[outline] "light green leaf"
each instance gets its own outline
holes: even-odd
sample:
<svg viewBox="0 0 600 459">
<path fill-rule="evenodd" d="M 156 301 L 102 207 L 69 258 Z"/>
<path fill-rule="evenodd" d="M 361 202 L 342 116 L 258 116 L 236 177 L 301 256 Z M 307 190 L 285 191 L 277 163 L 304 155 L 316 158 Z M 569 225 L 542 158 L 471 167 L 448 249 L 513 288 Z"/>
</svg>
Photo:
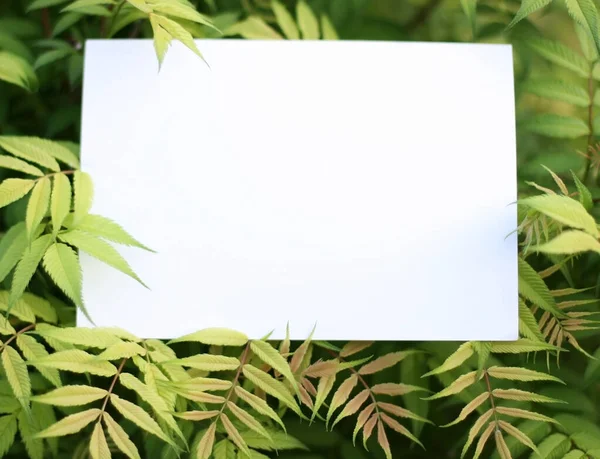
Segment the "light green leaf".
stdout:
<svg viewBox="0 0 600 459">
<path fill-rule="evenodd" d="M 558 80 L 532 80 L 522 85 L 521 89 L 526 92 L 545 98 L 566 102 L 575 105 L 583 107 L 589 106 L 591 102 L 588 92 L 583 88 L 574 84 Z"/>
<path fill-rule="evenodd" d="M 203 435 L 198 445 L 197 452 L 197 459 L 209 459 L 213 450 L 214 443 L 216 430 L 216 423 L 212 422 Z"/>
<path fill-rule="evenodd" d="M 87 216 L 92 204 L 93 198 L 93 184 L 90 175 L 81 171 L 76 171 L 74 174 L 74 201 L 73 224 L 75 226 L 79 225 Z M 97 222 L 91 222 L 92 225 Z"/>
<path fill-rule="evenodd" d="M 321 19 L 322 40 L 338 40 L 339 37 L 335 28 L 333 24 L 327 15 L 322 14 L 320 19 Z"/>
<path fill-rule="evenodd" d="M 33 239 L 33 234 L 43 219 L 47 212 L 50 201 L 50 189 L 51 187 L 49 178 L 44 177 L 38 180 L 31 193 L 28 204 L 26 214 L 26 226 L 29 240 Z"/>
<path fill-rule="evenodd" d="M 505 367 L 493 366 L 487 369 L 487 373 L 491 376 L 498 379 L 504 379 L 516 381 L 553 381 L 563 383 L 560 379 L 548 374 L 518 367 Z"/>
<path fill-rule="evenodd" d="M 535 341 L 526 338 L 522 338 L 511 342 L 493 342 L 491 350 L 492 353 L 510 353 L 514 354 L 521 353 L 543 351 L 554 351 L 558 348 L 545 342 Z"/>
<path fill-rule="evenodd" d="M 224 31 L 224 35 L 240 35 L 247 39 L 282 39 L 283 37 L 266 23 L 263 19 L 257 16 L 251 16 L 246 19 L 233 25 Z"/>
<path fill-rule="evenodd" d="M 8 416 L 4 416 L 0 417 L 0 457 L 4 457 L 4 456 L 11 448 L 14 442 L 17 430 L 17 418 L 13 415 Z"/>
<path fill-rule="evenodd" d="M 137 448 L 124 430 L 108 413 L 103 413 L 103 419 L 107 428 L 107 431 L 110 437 L 118 448 L 122 452 L 130 459 L 141 459 Z"/>
<path fill-rule="evenodd" d="M 582 252 L 591 251 L 600 253 L 600 243 L 597 239 L 582 231 L 572 230 L 568 230 L 563 232 L 550 241 L 546 243 L 532 247 L 531 249 L 540 252 L 548 254 L 577 254 Z"/>
<path fill-rule="evenodd" d="M 249 392 L 240 386 L 238 384 L 234 389 L 237 396 L 246 403 L 259 413 L 263 415 L 267 416 L 276 422 L 285 430 L 285 426 L 283 422 L 276 412 L 268 405 L 266 401 Z"/>
<path fill-rule="evenodd" d="M 281 2 L 277 0 L 273 0 L 271 6 L 276 18 L 278 24 L 280 28 L 283 32 L 286 38 L 292 40 L 298 40 L 300 37 L 298 29 L 296 23 L 288 10 Z"/>
<path fill-rule="evenodd" d="M 559 42 L 540 38 L 528 38 L 524 44 L 529 47 L 534 51 L 551 62 L 573 71 L 583 78 L 588 78 L 590 74 L 590 65 L 585 58 L 578 54 L 568 47 Z"/>
<path fill-rule="evenodd" d="M 519 300 L 519 331 L 522 336 L 531 340 L 544 342 L 544 339 L 539 327 L 538 323 L 535 317 L 527 305 L 521 300 Z"/>
<path fill-rule="evenodd" d="M 4 315 L 0 315 L 0 335 L 12 335 L 16 333 L 16 331 L 9 322 Z"/>
<path fill-rule="evenodd" d="M 80 306 L 83 304 L 81 294 L 82 285 L 81 284 L 81 270 L 77 254 L 67 245 L 60 243 L 54 243 L 47 250 L 43 258 L 43 264 L 46 271 L 55 283 L 76 305 Z"/>
<path fill-rule="evenodd" d="M 84 385 L 70 385 L 54 389 L 54 390 L 44 394 L 32 397 L 32 401 L 39 403 L 56 406 L 70 407 L 73 406 L 82 406 L 104 398 L 108 395 L 107 391 L 103 389 Z"/>
<path fill-rule="evenodd" d="M 34 241 L 25 251 L 15 270 L 12 282 L 9 300 L 9 306 L 12 306 L 22 295 L 30 280 L 35 272 L 47 249 L 51 242 L 51 235 L 43 235 Z"/>
<path fill-rule="evenodd" d="M 17 300 L 9 309 L 9 296 L 8 292 L 0 290 L 0 311 L 8 311 L 20 320 L 24 322 L 33 323 L 36 321 L 35 316 L 32 310 L 25 301 L 21 299 Z"/>
<path fill-rule="evenodd" d="M 234 444 L 227 439 L 223 439 L 214 446 L 213 455 L 214 459 L 235 459 L 239 456 L 236 453 L 236 449 Z M 250 458 L 254 459 L 252 456 L 252 452 L 250 452 Z M 247 458 L 244 455 L 243 457 L 245 459 Z"/>
<path fill-rule="evenodd" d="M 55 419 L 42 417 L 38 407 L 43 405 L 34 405 L 32 408 L 31 413 L 28 413 L 24 410 L 20 410 L 17 416 L 18 422 L 18 427 L 20 435 L 30 459 L 44 459 L 44 452 L 46 449 L 43 440 L 34 438 L 34 434 L 38 432 L 40 428 L 44 428 L 55 422 Z M 32 423 L 32 418 L 37 420 L 39 422 Z"/>
<path fill-rule="evenodd" d="M 317 394 L 316 394 L 313 408 L 313 412 L 311 418 L 311 423 L 318 414 L 319 410 L 332 390 L 335 383 L 336 378 L 336 374 L 332 375 L 324 376 L 320 378 L 317 388 Z"/>
<path fill-rule="evenodd" d="M 263 390 L 267 393 L 273 396 L 282 402 L 300 416 L 305 418 L 293 396 L 285 385 L 281 382 L 275 379 L 267 373 L 251 365 L 244 365 L 242 371 L 245 377 L 257 387 Z"/>
<path fill-rule="evenodd" d="M 182 342 L 200 342 L 204 344 L 212 345 L 235 346 L 243 346 L 248 342 L 248 337 L 243 333 L 233 330 L 222 328 L 207 328 L 171 341 L 171 343 Z"/>
<path fill-rule="evenodd" d="M 227 407 L 236 418 L 243 424 L 250 429 L 265 437 L 268 440 L 272 441 L 271 436 L 258 420 L 254 418 L 251 414 L 239 407 L 234 403 L 228 401 Z"/>
<path fill-rule="evenodd" d="M 163 16 L 151 14 L 150 17 L 154 17 L 160 26 L 173 37 L 171 38 L 178 40 L 197 55 L 204 60 L 203 56 L 198 49 L 195 43 L 191 34 L 184 28 L 178 23 Z"/>
<path fill-rule="evenodd" d="M 158 59 L 159 65 L 159 69 L 162 65 L 165 57 L 172 40 L 171 35 L 156 21 L 156 16 L 151 14 L 150 17 L 150 21 L 153 32 L 153 42 L 155 50 Z"/>
<path fill-rule="evenodd" d="M 104 5 L 112 5 L 116 2 L 113 0 L 75 0 L 67 6 L 60 11 L 62 12 L 79 9 L 91 6 Z"/>
<path fill-rule="evenodd" d="M 57 171 L 61 170 L 52 153 L 57 150 L 61 151 L 65 148 L 53 141 L 35 137 L 19 136 L 0 136 L 0 147 L 12 154 L 23 159 L 34 162 L 53 171 Z"/>
<path fill-rule="evenodd" d="M 35 184 L 35 180 L 25 179 L 19 179 L 11 178 L 3 181 L 0 185 L 0 208 L 4 207 L 20 199 L 28 193 L 32 189 Z"/>
<path fill-rule="evenodd" d="M 550 137 L 556 138 L 573 139 L 584 136 L 589 134 L 589 127 L 583 120 L 573 117 L 547 113 L 533 116 L 529 118 L 523 123 L 522 127 L 534 133 Z"/>
<path fill-rule="evenodd" d="M 580 25 L 593 37 L 597 50 L 600 51 L 599 18 L 597 9 L 594 0 L 565 0 L 565 2 L 569 15 L 574 19 L 576 23 Z"/>
<path fill-rule="evenodd" d="M 146 286 L 131 268 L 125 259 L 111 245 L 100 239 L 81 230 L 72 230 L 58 235 L 59 239 L 83 251 L 114 268 L 128 275 L 143 285 Z"/>
<path fill-rule="evenodd" d="M 83 14 L 75 13 L 68 13 L 60 16 L 53 28 L 52 35 L 54 37 L 59 35 L 68 29 L 79 21 L 83 18 Z"/>
<path fill-rule="evenodd" d="M 35 1 L 31 2 L 27 9 L 27 13 L 28 12 L 57 5 L 64 3 L 65 3 L 70 0 L 33 0 Z"/>
<path fill-rule="evenodd" d="M 519 9 L 517 13 L 513 19 L 508 26 L 508 28 L 511 28 L 523 19 L 530 15 L 536 11 L 550 4 L 552 0 L 523 0 Z"/>
<path fill-rule="evenodd" d="M 90 441 L 89 449 L 91 458 L 94 459 L 111 459 L 111 453 L 101 425 L 98 421 L 95 425 Z"/>
<path fill-rule="evenodd" d="M 556 195 L 539 195 L 520 200 L 519 203 L 527 206 L 538 211 L 563 224 L 577 229 L 581 229 L 587 232 L 596 238 L 600 237 L 600 234 L 594 219 L 585 209 L 581 203 L 569 197 Z"/>
<path fill-rule="evenodd" d="M 123 245 L 136 247 L 153 252 L 152 250 L 138 241 L 125 231 L 120 225 L 109 219 L 98 215 L 86 214 L 77 225 L 74 220 L 73 227 L 104 239 Z"/>
<path fill-rule="evenodd" d="M 477 0 L 460 0 L 461 5 L 464 12 L 468 19 L 471 26 L 472 35 L 475 39 L 477 30 L 476 25 L 476 20 Z"/>
<path fill-rule="evenodd" d="M 173 361 L 173 362 L 186 367 L 191 367 L 203 371 L 225 371 L 236 370 L 241 364 L 237 358 L 219 355 L 203 354 L 198 354 L 196 355 L 184 358 Z"/>
<path fill-rule="evenodd" d="M 66 216 L 69 214 L 71 206 L 71 185 L 69 180 L 65 174 L 56 174 L 54 177 L 53 183 L 51 209 L 51 216 L 53 228 L 53 234 L 56 236 L 61 228 Z"/>
<path fill-rule="evenodd" d="M 21 258 L 28 244 L 26 231 L 24 222 L 19 222 L 11 227 L 0 240 L 0 282 L 2 282 Z"/>
<path fill-rule="evenodd" d="M 425 377 L 445 372 L 450 370 L 456 368 L 464 363 L 467 359 L 473 355 L 474 351 L 470 341 L 462 344 L 459 348 L 446 359 L 442 365 L 435 369 L 423 375 Z"/>
<path fill-rule="evenodd" d="M 432 400 L 449 396 L 457 394 L 461 392 L 461 391 L 475 383 L 478 379 L 476 370 L 468 373 L 464 374 L 459 377 L 452 383 L 447 387 L 446 387 L 439 392 L 431 396 L 426 398 L 426 400 Z"/>
<path fill-rule="evenodd" d="M 14 157 L 6 156 L 0 156 L 0 168 L 10 169 L 23 172 L 27 174 L 36 176 L 40 176 L 44 175 L 42 171 L 36 167 L 20 159 Z"/>
<path fill-rule="evenodd" d="M 132 422 L 142 429 L 154 435 L 165 442 L 175 447 L 176 447 L 175 443 L 165 434 L 161 428 L 148 413 L 136 405 L 126 400 L 122 399 L 115 394 L 111 394 L 110 399 L 112 404 L 124 417 Z"/>
<path fill-rule="evenodd" d="M 288 363 L 286 359 L 274 348 L 266 341 L 261 341 L 253 340 L 250 344 L 251 350 L 263 361 L 285 377 L 290 383 L 292 387 L 297 388 L 297 383 Z"/>
<path fill-rule="evenodd" d="M 0 51 L 0 79 L 23 88 L 30 92 L 38 91 L 39 83 L 34 71 L 30 64 L 24 59 L 12 53 L 5 51 Z"/>
<path fill-rule="evenodd" d="M 543 280 L 535 270 L 523 259 L 519 256 L 518 260 L 519 282 L 519 294 L 534 304 L 558 317 L 565 317 L 564 313 L 558 309 L 554 298 Z"/>
<path fill-rule="evenodd" d="M 41 318 L 46 322 L 51 323 L 56 323 L 58 319 L 56 311 L 49 301 L 37 296 L 27 292 L 25 292 L 21 299 L 25 304 L 29 306 L 34 315 Z"/>
<path fill-rule="evenodd" d="M 31 361 L 48 356 L 49 355 L 45 347 L 34 339 L 32 336 L 21 334 L 16 338 L 16 343 L 27 361 Z M 58 387 L 62 385 L 58 371 L 56 369 L 38 368 L 38 371 L 49 381 L 55 386 Z"/>
<path fill-rule="evenodd" d="M 241 452 L 243 452 L 245 456 L 250 457 L 250 452 L 248 447 L 243 438 L 237 429 L 230 420 L 226 414 L 222 413 L 220 417 L 221 422 L 225 430 L 229 437 Z"/>
<path fill-rule="evenodd" d="M 106 7 L 102 5 L 83 5 L 77 8 L 72 8 L 70 11 L 77 13 L 88 15 L 110 17 L 112 12 Z"/>
<path fill-rule="evenodd" d="M 31 394 L 31 383 L 25 362 L 23 360 L 16 350 L 9 346 L 5 346 L 1 356 L 2 364 L 6 377 L 15 396 L 27 411 L 29 408 L 29 401 Z"/>
<path fill-rule="evenodd" d="M 53 353 L 47 356 L 27 363 L 36 367 L 55 368 L 64 371 L 68 371 L 76 373 L 88 373 L 99 376 L 110 377 L 117 373 L 117 369 L 110 362 L 102 361 L 95 356 L 81 350 L 72 349 Z"/>
<path fill-rule="evenodd" d="M 313 11 L 304 0 L 300 0 L 297 4 L 296 9 L 298 23 L 300 30 L 302 33 L 302 39 L 307 40 L 318 40 L 320 36 L 319 23 Z"/>
<path fill-rule="evenodd" d="M 155 13 L 161 13 L 168 16 L 179 18 L 205 25 L 217 30 L 211 20 L 206 16 L 196 11 L 193 7 L 189 6 L 182 2 L 174 2 L 166 0 L 159 0 L 157 1 L 152 1 L 152 8 Z"/>
<path fill-rule="evenodd" d="M 92 422 L 98 419 L 102 412 L 99 408 L 88 409 L 88 410 L 70 415 L 62 419 L 48 428 L 38 433 L 35 437 L 40 438 L 58 437 L 73 434 L 80 431 Z"/>
</svg>

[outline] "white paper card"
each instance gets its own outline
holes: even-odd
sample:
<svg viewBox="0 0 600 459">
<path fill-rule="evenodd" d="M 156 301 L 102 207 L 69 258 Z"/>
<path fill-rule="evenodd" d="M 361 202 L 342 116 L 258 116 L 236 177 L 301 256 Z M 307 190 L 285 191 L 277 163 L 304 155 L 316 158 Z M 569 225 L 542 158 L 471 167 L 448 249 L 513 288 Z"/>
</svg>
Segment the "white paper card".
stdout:
<svg viewBox="0 0 600 459">
<path fill-rule="evenodd" d="M 360 42 L 197 40 L 197 44 L 211 67 L 177 42 L 170 50 L 159 73 L 151 40 L 87 41 L 85 57 L 81 165 L 95 179 L 94 213 L 110 217 L 158 254 L 127 247 L 118 249 L 149 288 L 82 253 L 84 301 L 97 326 L 120 326 L 142 337 L 173 338 L 207 327 L 230 327 L 258 339 L 274 329 L 273 338 L 283 338 L 288 321 L 293 339 L 305 339 L 316 323 L 315 339 L 340 340 L 512 340 L 518 337 L 517 248 L 514 231 L 516 222 L 516 154 L 512 51 L 509 45 Z M 78 325 L 90 325 L 80 314 Z"/>
</svg>

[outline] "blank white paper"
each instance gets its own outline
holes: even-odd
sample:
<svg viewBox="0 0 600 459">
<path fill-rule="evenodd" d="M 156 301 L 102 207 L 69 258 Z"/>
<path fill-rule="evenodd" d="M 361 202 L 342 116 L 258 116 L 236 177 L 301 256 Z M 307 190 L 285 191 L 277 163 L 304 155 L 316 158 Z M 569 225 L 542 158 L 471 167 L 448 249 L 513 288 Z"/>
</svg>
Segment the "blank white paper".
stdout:
<svg viewBox="0 0 600 459">
<path fill-rule="evenodd" d="M 292 339 L 305 339 L 316 324 L 315 340 L 514 340 L 518 335 L 517 237 L 512 233 L 516 227 L 516 154 L 512 51 L 509 45 L 371 42 L 197 40 L 197 45 L 211 67 L 177 42 L 169 51 L 160 73 L 151 40 L 87 41 L 85 57 L 81 155 L 83 168 L 95 181 L 94 213 L 110 217 L 157 254 L 126 246 L 118 249 L 149 288 L 82 253 L 84 303 L 97 326 L 120 326 L 142 337 L 173 338 L 207 327 L 229 327 L 259 338 L 274 330 L 272 338 L 283 338 L 288 322 Z M 79 314 L 78 325 L 90 324 Z"/>
</svg>

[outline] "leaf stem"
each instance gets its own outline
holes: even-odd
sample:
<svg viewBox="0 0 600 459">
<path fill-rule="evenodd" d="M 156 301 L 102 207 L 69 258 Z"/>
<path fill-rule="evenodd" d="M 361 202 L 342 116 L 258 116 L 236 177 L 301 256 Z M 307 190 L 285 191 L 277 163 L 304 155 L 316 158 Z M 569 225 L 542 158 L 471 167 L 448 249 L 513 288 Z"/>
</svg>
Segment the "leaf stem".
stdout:
<svg viewBox="0 0 600 459">
<path fill-rule="evenodd" d="M 36 182 L 43 178 L 47 178 L 60 174 L 64 174 L 66 175 L 73 174 L 76 172 L 78 172 L 78 170 L 66 170 L 64 171 L 60 171 L 49 173 L 35 179 L 33 180 Z"/>
<path fill-rule="evenodd" d="M 109 399 L 112 392 L 120 375 L 121 374 L 126 362 L 127 362 L 128 358 L 124 358 L 121 362 L 107 392 L 108 392 L 105 398 L 101 409 L 101 410 L 103 414 L 105 410 Z M 102 416 L 101 415 L 98 420 L 99 423 L 102 418 Z"/>
<path fill-rule="evenodd" d="M 37 325 L 33 324 L 30 324 L 17 332 L 11 337 L 2 345 L 0 347 L 0 351 L 1 351 L 6 347 L 13 341 L 18 338 L 18 336 L 32 329 Z"/>
<path fill-rule="evenodd" d="M 104 27 L 104 30 L 101 32 L 104 38 L 108 38 L 108 35 L 112 29 L 115 20 L 124 5 L 126 1 L 127 0 L 121 0 L 117 6 L 113 11 L 111 17 L 108 27 Z"/>
<path fill-rule="evenodd" d="M 485 369 L 484 372 L 484 377 L 489 395 L 490 397 L 491 409 L 492 407 L 494 418 L 497 425 L 498 423 L 498 418 L 496 410 L 495 402 L 488 373 L 487 369 Z"/>
<path fill-rule="evenodd" d="M 238 382 L 242 372 L 243 368 L 246 363 L 250 349 L 250 345 L 251 341 L 248 341 L 240 359 L 240 365 L 233 380 L 232 381 L 232 385 L 220 410 L 219 415 L 215 418 L 218 419 L 223 412 L 230 400 L 233 395 L 236 386 Z"/>
</svg>

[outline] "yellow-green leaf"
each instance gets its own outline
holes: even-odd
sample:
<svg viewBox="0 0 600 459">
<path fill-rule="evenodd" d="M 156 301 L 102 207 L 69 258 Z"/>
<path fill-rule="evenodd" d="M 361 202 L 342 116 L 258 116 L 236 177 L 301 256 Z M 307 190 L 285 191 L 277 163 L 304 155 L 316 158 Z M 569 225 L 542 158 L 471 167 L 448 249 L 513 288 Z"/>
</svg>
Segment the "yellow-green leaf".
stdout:
<svg viewBox="0 0 600 459">
<path fill-rule="evenodd" d="M 141 459 L 136 446 L 130 439 L 128 435 L 124 430 L 106 411 L 103 415 L 103 419 L 107 428 L 107 431 L 110 437 L 118 448 L 122 452 L 130 459 Z"/>
<path fill-rule="evenodd" d="M 208 410 L 206 411 L 190 411 L 178 413 L 173 414 L 177 417 L 185 420 L 194 421 L 201 421 L 205 420 L 210 419 L 219 415 L 221 411 L 213 410 Z"/>
<path fill-rule="evenodd" d="M 345 406 L 336 419 L 332 425 L 331 430 L 339 422 L 344 418 L 352 415 L 357 412 L 370 396 L 370 392 L 367 388 L 358 393 L 350 402 L 348 402 Z"/>
<path fill-rule="evenodd" d="M 241 364 L 237 358 L 218 355 L 206 354 L 198 354 L 193 356 L 187 357 L 173 361 L 173 362 L 182 366 L 194 368 L 203 371 L 225 371 L 236 370 Z"/>
<path fill-rule="evenodd" d="M 36 329 L 37 334 L 45 338 L 51 338 L 62 342 L 86 347 L 90 347 L 104 349 L 123 342 L 113 334 L 106 330 L 99 328 L 75 327 L 68 327 L 62 328 L 44 324 L 39 324 Z"/>
<path fill-rule="evenodd" d="M 153 32 L 153 40 L 155 51 L 158 59 L 159 65 L 159 69 L 162 65 L 165 57 L 172 40 L 172 36 L 157 22 L 155 14 L 150 14 L 150 22 Z"/>
<path fill-rule="evenodd" d="M 89 447 L 90 455 L 92 459 L 110 459 L 112 456 L 105 436 L 100 421 L 95 426 L 92 434 Z"/>
<path fill-rule="evenodd" d="M 464 446 L 461 453 L 461 458 L 463 458 L 474 440 L 478 435 L 485 423 L 491 418 L 495 411 L 491 408 L 481 416 L 478 419 L 471 428 L 468 434 L 467 441 Z"/>
<path fill-rule="evenodd" d="M 542 381 L 542 380 L 559 382 L 564 384 L 560 379 L 548 374 L 518 367 L 505 367 L 493 366 L 487 369 L 487 373 L 491 376 L 498 379 L 505 379 L 519 381 Z"/>
<path fill-rule="evenodd" d="M 300 0 L 297 4 L 296 10 L 298 23 L 300 29 L 302 33 L 302 38 L 305 40 L 318 40 L 320 36 L 319 23 L 313 11 L 304 0 Z"/>
<path fill-rule="evenodd" d="M 348 400 L 352 391 L 358 383 L 358 378 L 355 374 L 353 374 L 343 382 L 339 387 L 334 394 L 330 403 L 326 419 L 326 425 L 328 425 L 331 418 L 334 412 Z M 372 389 L 375 394 L 375 386 Z"/>
<path fill-rule="evenodd" d="M 30 92 L 38 91 L 39 83 L 32 66 L 26 60 L 12 53 L 5 51 L 0 51 L 0 79 L 23 88 Z"/>
<path fill-rule="evenodd" d="M 482 452 L 488 440 L 495 428 L 495 423 L 491 421 L 483 432 L 476 446 L 476 449 L 474 455 L 474 459 L 478 459 Z"/>
<path fill-rule="evenodd" d="M 24 334 L 17 335 L 16 343 L 27 361 L 32 361 L 44 357 L 48 355 L 46 348 L 32 337 Z M 58 370 L 40 367 L 38 370 L 43 376 L 55 386 L 57 387 L 61 386 L 61 382 Z"/>
<path fill-rule="evenodd" d="M 473 355 L 474 351 L 470 341 L 462 344 L 459 348 L 446 359 L 442 365 L 427 373 L 422 377 L 425 377 L 445 372 L 450 370 L 456 368 L 464 363 L 467 359 Z"/>
<path fill-rule="evenodd" d="M 600 237 L 600 234 L 594 219 L 586 210 L 581 203 L 569 197 L 556 195 L 540 195 L 523 199 L 518 202 L 538 211 L 559 222 L 570 227 L 583 230 L 596 238 Z"/>
<path fill-rule="evenodd" d="M 58 437 L 73 434 L 80 431 L 92 422 L 98 419 L 102 412 L 99 408 L 88 409 L 88 410 L 70 415 L 62 419 L 61 420 L 35 435 L 36 438 L 41 438 Z"/>
<path fill-rule="evenodd" d="M 44 175 L 42 171 L 36 167 L 20 159 L 8 156 L 0 156 L 0 168 L 10 169 L 22 172 L 31 175 L 38 176 L 42 176 Z"/>
<path fill-rule="evenodd" d="M 246 344 L 249 338 L 243 333 L 233 330 L 222 328 L 207 328 L 171 341 L 171 343 L 182 342 L 200 342 L 204 344 L 213 345 L 236 346 L 242 346 Z"/>
<path fill-rule="evenodd" d="M 473 371 L 466 374 L 463 374 L 447 387 L 443 389 L 439 392 L 431 396 L 426 398 L 426 400 L 431 400 L 440 398 L 459 393 L 467 387 L 473 384 L 482 377 L 477 377 L 477 371 Z"/>
<path fill-rule="evenodd" d="M 209 459 L 212 452 L 215 438 L 216 428 L 216 423 L 212 422 L 204 434 L 198 445 L 197 452 L 197 459 Z"/>
<path fill-rule="evenodd" d="M 65 149 L 59 144 L 48 140 L 35 137 L 17 136 L 0 136 L 0 147 L 13 155 L 40 165 L 54 171 L 59 171 L 60 167 L 51 153 L 56 149 Z"/>
<path fill-rule="evenodd" d="M 568 230 L 563 232 L 548 242 L 540 245 L 534 246 L 530 249 L 540 252 L 553 255 L 560 254 L 567 255 L 590 251 L 600 253 L 600 243 L 598 239 L 582 231 L 574 230 Z"/>
<path fill-rule="evenodd" d="M 469 414 L 470 414 L 482 405 L 486 401 L 488 400 L 489 396 L 489 392 L 484 392 L 478 396 L 474 399 L 462 409 L 458 417 L 452 422 L 443 426 L 444 427 L 449 427 L 454 425 L 466 419 Z"/>
<path fill-rule="evenodd" d="M 517 389 L 495 389 L 492 391 L 492 395 L 497 398 L 509 400 L 524 401 L 529 401 L 539 403 L 567 403 L 560 400 L 555 399 L 538 394 L 530 392 Z"/>
<path fill-rule="evenodd" d="M 73 224 L 78 225 L 88 213 L 91 207 L 93 199 L 93 184 L 90 175 L 82 171 L 76 171 L 74 174 L 74 201 Z"/>
<path fill-rule="evenodd" d="M 91 214 L 87 214 L 82 217 L 78 223 L 72 227 L 81 230 L 106 240 L 123 245 L 137 247 L 152 252 L 152 250 L 138 241 L 128 233 L 117 223 L 103 216 Z"/>
<path fill-rule="evenodd" d="M 250 346 L 251 350 L 264 362 L 281 374 L 287 379 L 294 388 L 297 388 L 297 384 L 294 376 L 286 359 L 274 348 L 266 341 L 258 341 L 251 341 Z"/>
<path fill-rule="evenodd" d="M 294 20 L 292 16 L 285 6 L 281 2 L 277 0 L 273 0 L 271 6 L 275 15 L 278 24 L 280 28 L 283 32 L 287 39 L 293 40 L 297 40 L 300 38 L 298 29 Z"/>
<path fill-rule="evenodd" d="M 139 355 L 143 356 L 146 355 L 146 351 L 143 347 L 136 343 L 132 342 L 119 342 L 110 346 L 104 351 L 98 355 L 98 358 L 104 360 L 114 360 L 133 357 L 135 355 Z"/>
<path fill-rule="evenodd" d="M 20 199 L 28 193 L 32 189 L 35 184 L 35 181 L 30 179 L 22 179 L 10 178 L 0 182 L 0 208 L 4 207 Z"/>
<path fill-rule="evenodd" d="M 258 420 L 254 418 L 251 414 L 239 407 L 234 403 L 228 401 L 227 407 L 236 418 L 250 429 L 256 432 L 272 442 L 272 438 L 267 431 Z"/>
<path fill-rule="evenodd" d="M 45 394 L 35 396 L 30 399 L 34 402 L 57 406 L 80 406 L 88 404 L 101 399 L 107 396 L 108 392 L 104 389 L 83 385 L 70 385 L 55 389 Z"/>
<path fill-rule="evenodd" d="M 248 456 L 250 456 L 250 452 L 246 443 L 235 426 L 233 424 L 227 416 L 226 414 L 222 413 L 220 417 L 223 426 L 229 437 L 238 448 L 241 451 Z"/>
<path fill-rule="evenodd" d="M 29 362 L 33 366 L 38 367 L 55 368 L 64 371 L 68 371 L 76 373 L 89 373 L 95 375 L 108 377 L 116 374 L 117 370 L 110 362 L 102 361 L 95 356 L 91 355 L 84 351 L 72 349 L 53 353 L 45 357 Z"/>
<path fill-rule="evenodd" d="M 51 212 L 51 217 L 53 229 L 53 234 L 56 235 L 61 228 L 63 223 L 71 208 L 71 185 L 69 180 L 65 174 L 55 174 L 53 181 Z"/>
<path fill-rule="evenodd" d="M 339 37 L 335 28 L 333 24 L 327 15 L 322 14 L 320 19 L 321 19 L 322 40 L 338 40 Z"/>
<path fill-rule="evenodd" d="M 81 270 L 77 254 L 68 246 L 61 243 L 53 243 L 47 250 L 43 258 L 43 264 L 45 269 L 57 286 L 72 300 L 79 306 L 83 305 L 81 294 L 82 285 L 81 274 Z"/>
<path fill-rule="evenodd" d="M 29 240 L 31 240 L 35 231 L 47 212 L 50 200 L 50 180 L 44 177 L 38 180 L 31 193 L 27 207 L 26 214 L 26 226 Z"/>
<path fill-rule="evenodd" d="M 272 28 L 261 18 L 257 16 L 251 16 L 246 19 L 233 25 L 224 31 L 225 35 L 240 35 L 247 39 L 282 39 L 282 36 Z"/>
<path fill-rule="evenodd" d="M 256 386 L 278 399 L 300 416 L 304 417 L 298 405 L 293 396 L 285 385 L 281 382 L 275 379 L 267 373 L 251 365 L 244 365 L 242 370 L 245 377 L 249 380 Z"/>
<path fill-rule="evenodd" d="M 237 385 L 234 390 L 236 395 L 242 400 L 252 407 L 256 411 L 261 414 L 269 417 L 276 422 L 285 430 L 285 426 L 283 422 L 276 412 L 262 399 L 244 389 L 241 386 Z"/>
<path fill-rule="evenodd" d="M 23 360 L 16 350 L 9 346 L 5 346 L 1 356 L 2 364 L 6 378 L 15 396 L 19 401 L 23 407 L 27 410 L 29 406 L 29 401 L 31 394 L 31 383 L 25 362 Z"/>
<path fill-rule="evenodd" d="M 523 19 L 540 9 L 551 3 L 552 0 L 523 0 L 519 9 L 517 13 L 508 26 L 508 28 L 511 28 Z"/>
</svg>

